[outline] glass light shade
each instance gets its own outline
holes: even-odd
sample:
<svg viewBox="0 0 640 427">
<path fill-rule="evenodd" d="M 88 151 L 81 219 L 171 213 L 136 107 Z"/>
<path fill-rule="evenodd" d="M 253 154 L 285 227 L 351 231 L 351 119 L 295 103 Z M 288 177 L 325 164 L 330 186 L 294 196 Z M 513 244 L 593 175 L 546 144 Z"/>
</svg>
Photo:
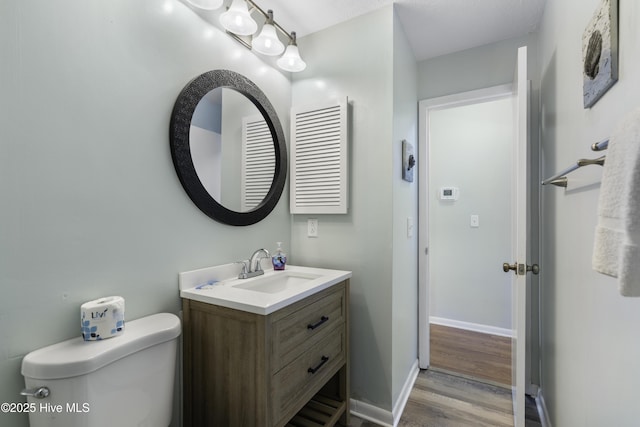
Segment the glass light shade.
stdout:
<svg viewBox="0 0 640 427">
<path fill-rule="evenodd" d="M 281 54 L 285 48 L 283 43 L 278 38 L 274 25 L 265 23 L 260 34 L 252 40 L 252 48 L 259 53 L 266 55 L 273 56 Z"/>
<path fill-rule="evenodd" d="M 298 72 L 302 71 L 306 68 L 306 64 L 299 55 L 299 51 L 297 46 L 292 44 L 287 47 L 285 52 L 282 57 L 277 60 L 277 65 L 282 69 L 286 71 L 294 72 Z"/>
<path fill-rule="evenodd" d="M 215 10 L 219 8 L 223 5 L 224 0 L 187 0 L 187 2 L 195 7 L 205 10 Z"/>
<path fill-rule="evenodd" d="M 220 15 L 220 22 L 226 30 L 238 35 L 246 36 L 254 34 L 257 30 L 257 24 L 250 15 L 246 2 L 243 0 L 233 0 L 233 2 L 227 11 Z"/>
</svg>

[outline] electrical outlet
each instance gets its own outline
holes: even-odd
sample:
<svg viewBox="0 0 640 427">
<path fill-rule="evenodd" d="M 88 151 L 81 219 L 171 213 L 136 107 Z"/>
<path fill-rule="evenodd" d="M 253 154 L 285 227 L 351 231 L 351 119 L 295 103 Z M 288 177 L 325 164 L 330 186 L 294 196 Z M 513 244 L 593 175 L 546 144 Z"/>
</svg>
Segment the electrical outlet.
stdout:
<svg viewBox="0 0 640 427">
<path fill-rule="evenodd" d="M 307 236 L 310 237 L 318 237 L 318 220 L 316 219 L 308 219 L 307 226 Z"/>
</svg>

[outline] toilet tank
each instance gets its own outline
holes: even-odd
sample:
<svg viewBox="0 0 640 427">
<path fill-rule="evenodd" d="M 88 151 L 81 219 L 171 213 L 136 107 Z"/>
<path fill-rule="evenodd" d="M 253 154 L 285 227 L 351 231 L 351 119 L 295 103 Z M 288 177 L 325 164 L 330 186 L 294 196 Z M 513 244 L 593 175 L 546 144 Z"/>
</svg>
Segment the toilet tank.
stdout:
<svg viewBox="0 0 640 427">
<path fill-rule="evenodd" d="M 22 371 L 27 389 L 46 387 L 50 390 L 50 395 L 42 399 L 28 397 L 30 411 L 29 418 L 31 427 L 84 427 L 135 426 L 164 427 L 169 425 L 171 421 L 176 363 L 177 341 L 181 331 L 179 317 L 169 313 L 161 313 L 127 322 L 125 332 L 120 336 L 99 341 L 85 341 L 79 337 L 36 350 L 25 356 L 22 363 Z"/>
</svg>

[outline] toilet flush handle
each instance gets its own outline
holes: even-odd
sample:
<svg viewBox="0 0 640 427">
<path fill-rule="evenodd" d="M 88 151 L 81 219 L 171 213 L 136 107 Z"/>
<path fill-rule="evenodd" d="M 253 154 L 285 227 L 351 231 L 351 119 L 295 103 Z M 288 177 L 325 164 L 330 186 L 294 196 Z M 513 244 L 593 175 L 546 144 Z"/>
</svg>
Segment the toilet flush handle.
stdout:
<svg viewBox="0 0 640 427">
<path fill-rule="evenodd" d="M 33 397 L 38 399 L 42 399 L 47 397 L 50 395 L 50 391 L 48 387 L 44 386 L 40 386 L 42 387 L 30 388 L 32 389 L 26 389 L 22 390 L 20 394 L 23 396 Z"/>
</svg>

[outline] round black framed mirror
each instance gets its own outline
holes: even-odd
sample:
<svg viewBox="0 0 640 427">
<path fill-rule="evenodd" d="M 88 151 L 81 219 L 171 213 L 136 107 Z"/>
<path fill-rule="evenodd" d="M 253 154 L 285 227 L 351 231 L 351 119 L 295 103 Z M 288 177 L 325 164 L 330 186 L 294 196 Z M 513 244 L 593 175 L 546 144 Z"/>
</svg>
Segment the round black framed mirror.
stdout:
<svg viewBox="0 0 640 427">
<path fill-rule="evenodd" d="M 241 74 L 227 70 L 212 70 L 204 73 L 191 80 L 180 93 L 175 103 L 170 122 L 170 146 L 173 162 L 180 181 L 188 195 L 199 209 L 214 220 L 230 225 L 243 226 L 254 224 L 265 218 L 275 207 L 282 193 L 286 179 L 287 163 L 287 152 L 283 129 L 274 108 L 264 93 L 250 80 Z M 245 203 L 245 194 L 252 193 L 251 189 L 241 188 L 237 180 L 245 181 L 238 171 L 245 170 L 248 162 L 244 139 L 230 141 L 228 135 L 248 134 L 245 128 L 249 116 L 257 116 L 267 138 L 262 138 L 262 145 L 268 147 L 268 151 L 259 155 L 269 157 L 268 162 L 261 158 L 256 164 L 268 164 L 267 170 L 261 172 L 264 184 L 253 203 Z M 193 123 L 202 121 L 202 117 L 210 117 L 214 123 L 203 131 Z M 240 198 L 244 201 L 240 204 L 230 201 Z M 200 156 L 208 156 L 211 160 L 206 162 Z M 209 140 L 202 138 L 202 134 L 211 136 Z M 248 109 L 253 109 L 256 114 L 251 114 Z M 223 143 L 223 133 L 227 135 Z"/>
</svg>

